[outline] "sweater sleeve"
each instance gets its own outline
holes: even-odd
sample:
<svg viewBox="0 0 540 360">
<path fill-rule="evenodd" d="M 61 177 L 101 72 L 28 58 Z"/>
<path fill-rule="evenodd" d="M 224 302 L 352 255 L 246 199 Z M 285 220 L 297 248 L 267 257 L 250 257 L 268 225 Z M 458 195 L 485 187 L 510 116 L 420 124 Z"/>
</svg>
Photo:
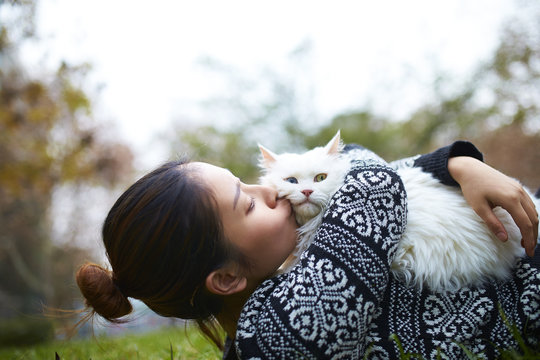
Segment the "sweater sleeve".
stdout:
<svg viewBox="0 0 540 360">
<path fill-rule="evenodd" d="M 473 144 L 467 141 L 457 141 L 449 145 L 438 149 L 430 153 L 411 157 L 394 161 L 389 164 L 392 168 L 397 169 L 405 167 L 419 167 L 425 172 L 430 173 L 443 184 L 451 186 L 460 186 L 451 176 L 448 170 L 448 160 L 453 157 L 460 156 L 471 156 L 483 162 L 483 155 Z M 349 157 L 358 158 L 366 157 L 376 158 L 381 161 L 383 160 L 364 147 L 356 144 L 349 144 L 344 147 L 343 152 L 353 154 Z"/>
<path fill-rule="evenodd" d="M 457 141 L 452 144 L 438 149 L 433 152 L 423 155 L 421 155 L 415 158 L 413 166 L 417 167 L 421 167 L 423 171 L 430 173 L 443 184 L 453 186 L 458 186 L 458 184 L 451 176 L 448 170 L 448 160 L 453 157 L 460 156 L 468 156 L 473 157 L 483 162 L 483 155 L 472 143 L 465 141 Z"/>
<path fill-rule="evenodd" d="M 400 177 L 388 166 L 372 160 L 353 161 L 352 169 L 347 175 L 344 184 L 332 198 L 314 242 L 303 254 L 299 264 L 289 272 L 268 280 L 259 287 L 245 305 L 238 324 L 237 345 L 240 357 L 244 359 L 294 359 L 361 358 L 367 348 L 366 338 L 370 325 L 388 284 L 391 260 L 405 226 L 406 214 L 406 196 Z"/>
</svg>

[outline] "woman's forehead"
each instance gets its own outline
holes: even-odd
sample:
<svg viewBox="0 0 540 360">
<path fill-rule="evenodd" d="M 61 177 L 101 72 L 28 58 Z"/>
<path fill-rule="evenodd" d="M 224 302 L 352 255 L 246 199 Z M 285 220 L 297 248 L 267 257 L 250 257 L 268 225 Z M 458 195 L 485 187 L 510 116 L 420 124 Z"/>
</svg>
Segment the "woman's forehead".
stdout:
<svg viewBox="0 0 540 360">
<path fill-rule="evenodd" d="M 193 166 L 193 167 L 202 171 L 208 174 L 212 174 L 224 176 L 234 177 L 234 176 L 230 170 L 204 162 L 193 162 L 188 164 L 188 166 Z"/>
<path fill-rule="evenodd" d="M 190 164 L 201 177 L 201 180 L 213 187 L 215 191 L 219 191 L 224 187 L 228 187 L 227 184 L 234 183 L 238 182 L 238 178 L 236 177 L 227 169 L 210 164 L 202 162 L 195 162 Z"/>
</svg>

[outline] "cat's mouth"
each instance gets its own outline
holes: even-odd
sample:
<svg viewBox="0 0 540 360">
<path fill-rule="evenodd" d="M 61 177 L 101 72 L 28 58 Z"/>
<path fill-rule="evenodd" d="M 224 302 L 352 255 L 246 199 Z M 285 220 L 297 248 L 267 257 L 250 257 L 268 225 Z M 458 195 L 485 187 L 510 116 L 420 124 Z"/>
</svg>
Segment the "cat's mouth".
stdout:
<svg viewBox="0 0 540 360">
<path fill-rule="evenodd" d="M 302 225 L 306 223 L 306 222 L 314 217 L 319 213 L 321 209 L 317 205 L 311 201 L 303 201 L 302 203 L 294 205 L 294 209 L 296 217 L 298 224 Z"/>
<path fill-rule="evenodd" d="M 294 208 L 297 209 L 319 209 L 319 205 L 315 202 L 309 199 L 306 199 L 298 203 L 294 204 Z"/>
<path fill-rule="evenodd" d="M 294 208 L 297 209 L 303 209 L 308 208 L 317 207 L 317 204 L 310 200 L 310 199 L 306 199 L 304 200 L 293 204 Z"/>
</svg>

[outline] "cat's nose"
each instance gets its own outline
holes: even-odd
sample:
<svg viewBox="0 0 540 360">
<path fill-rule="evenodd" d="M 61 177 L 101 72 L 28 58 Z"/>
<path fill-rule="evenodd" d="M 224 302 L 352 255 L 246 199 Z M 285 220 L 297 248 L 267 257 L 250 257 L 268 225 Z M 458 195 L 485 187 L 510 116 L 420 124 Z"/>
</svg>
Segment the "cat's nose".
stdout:
<svg viewBox="0 0 540 360">
<path fill-rule="evenodd" d="M 313 190 L 302 190 L 301 192 L 308 198 L 313 192 Z"/>
</svg>

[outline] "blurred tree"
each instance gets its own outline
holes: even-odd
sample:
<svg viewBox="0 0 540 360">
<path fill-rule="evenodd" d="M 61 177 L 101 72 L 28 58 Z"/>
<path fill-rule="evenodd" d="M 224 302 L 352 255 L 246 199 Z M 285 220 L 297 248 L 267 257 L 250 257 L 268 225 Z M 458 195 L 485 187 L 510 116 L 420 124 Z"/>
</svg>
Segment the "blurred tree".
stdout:
<svg viewBox="0 0 540 360">
<path fill-rule="evenodd" d="M 404 147 L 403 142 L 407 140 L 406 138 L 400 138 L 398 133 L 399 127 L 396 123 L 367 111 L 363 111 L 353 113 L 338 115 L 327 125 L 321 128 L 316 134 L 305 137 L 304 142 L 306 148 L 311 148 L 325 144 L 333 137 L 339 128 L 341 132 L 341 137 L 345 143 L 354 143 L 359 144 L 377 153 L 384 158 L 401 157 L 401 151 Z"/>
<path fill-rule="evenodd" d="M 517 122 L 514 122 L 509 125 L 503 126 L 485 135 L 478 138 L 475 142 L 483 152 L 487 163 L 505 173 L 518 179 L 525 185 L 534 191 L 540 188 L 540 132 L 525 132 L 523 126 Z"/>
<path fill-rule="evenodd" d="M 104 132 L 92 118 L 91 102 L 83 87 L 89 67 L 61 64 L 56 72 L 43 74 L 38 78 L 30 76 L 18 56 L 18 49 L 24 41 L 33 35 L 33 17 L 35 2 L 28 0 L 0 1 L 0 288 L 1 318 L 41 311 L 41 301 L 51 306 L 66 306 L 66 299 L 73 301 L 74 296 L 57 296 L 75 290 L 67 284 L 73 284 L 73 263 L 81 261 L 81 250 L 70 244 L 55 245 L 51 238 L 51 224 L 55 215 L 50 213 L 53 192 L 65 184 L 88 184 L 112 187 L 132 171 L 132 152 L 126 145 L 107 139 Z M 69 214 L 74 217 L 84 214 Z"/>
<path fill-rule="evenodd" d="M 472 140 L 485 154 L 486 162 L 509 175 L 518 178 L 526 185 L 534 189 L 540 186 L 540 173 L 537 168 L 540 160 L 540 6 L 534 1 L 523 1 L 519 19 L 509 19 L 501 35 L 500 42 L 492 58 L 484 64 L 460 87 L 448 87 L 449 79 L 441 76 L 434 81 L 433 90 L 436 100 L 421 107 L 408 119 L 398 122 L 378 117 L 366 111 L 337 116 L 330 124 L 320 129 L 318 133 L 306 140 L 307 148 L 325 143 L 338 128 L 342 128 L 342 136 L 346 142 L 357 142 L 375 151 L 388 160 L 430 151 L 456 139 Z"/>
<path fill-rule="evenodd" d="M 402 132 L 412 139 L 416 139 L 416 148 L 413 144 L 414 152 L 422 152 L 434 148 L 457 138 L 469 139 L 478 145 L 485 155 L 487 162 L 504 172 L 521 180 L 527 185 L 533 188 L 540 186 L 540 174 L 536 168 L 540 161 L 540 111 L 538 100 L 540 96 L 540 7 L 535 2 L 524 2 L 520 19 L 509 19 L 502 33 L 500 42 L 492 58 L 477 71 L 463 88 L 452 94 L 446 96 L 436 90 L 440 99 L 436 104 L 427 105 L 414 114 L 408 121 L 404 122 Z"/>
<path fill-rule="evenodd" d="M 187 154 L 200 161 L 206 161 L 229 169 L 245 182 L 256 182 L 259 174 L 256 164 L 259 152 L 257 144 L 260 143 L 278 152 L 282 151 L 303 150 L 305 136 L 316 131 L 315 120 L 312 113 L 311 96 L 305 91 L 299 91 L 301 87 L 309 87 L 309 84 L 299 84 L 300 73 L 310 49 L 310 41 L 305 41 L 291 52 L 291 71 L 296 77 L 266 69 L 260 70 L 256 76 L 247 76 L 241 71 L 211 58 L 203 59 L 202 64 L 207 70 L 216 72 L 226 79 L 226 94 L 206 101 L 202 104 L 207 112 L 212 113 L 212 125 L 200 124 L 188 124 L 184 121 L 177 121 L 173 126 L 174 130 L 164 136 L 171 145 L 173 155 Z"/>
<path fill-rule="evenodd" d="M 408 118 L 398 121 L 377 115 L 365 109 L 338 115 L 326 124 L 321 124 L 309 109 L 311 105 L 308 90 L 299 87 L 295 77 L 308 76 L 302 70 L 308 68 L 309 46 L 302 45 L 293 53 L 296 66 L 290 75 L 267 71 L 257 76 L 243 77 L 242 72 L 212 60 L 206 64 L 228 76 L 232 81 L 227 88 L 229 96 L 205 104 L 206 109 L 226 119 L 235 119 L 228 127 L 195 126 L 177 125 L 176 132 L 169 140 L 177 153 L 179 148 L 197 158 L 228 167 L 243 178 L 256 179 L 258 171 L 255 165 L 258 152 L 255 146 L 258 141 L 276 151 L 300 151 L 324 144 L 340 129 L 345 142 L 361 144 L 375 151 L 386 159 L 391 160 L 426 152 L 457 139 L 472 140 L 485 153 L 487 162 L 534 188 L 540 185 L 540 173 L 535 169 L 540 155 L 540 117 L 538 101 L 540 97 L 540 8 L 537 1 L 521 0 L 519 19 L 509 19 L 501 35 L 499 44 L 491 59 L 484 63 L 463 83 L 458 85 L 448 76 L 440 76 L 433 81 L 434 100 L 421 107 Z M 243 161 L 252 161 L 248 166 Z M 229 141 L 236 141 L 234 147 Z"/>
<path fill-rule="evenodd" d="M 233 173 L 245 182 L 252 182 L 256 181 L 257 174 L 255 166 L 257 153 L 257 144 L 248 140 L 248 137 L 242 129 L 238 129 L 226 131 L 221 131 L 211 126 L 202 126 L 189 129 L 177 130 L 174 140 L 171 146 L 174 153 L 180 156 L 186 155 L 193 160 L 200 161 L 204 161 L 230 169 Z"/>
<path fill-rule="evenodd" d="M 540 5 L 535 1 L 523 1 L 521 5 L 522 18 L 509 21 L 493 58 L 486 68 L 483 86 L 480 91 L 492 90 L 491 116 L 486 119 L 485 123 L 492 128 L 497 127 L 494 131 L 477 134 L 475 140 L 486 154 L 486 161 L 502 171 L 523 181 L 525 185 L 535 189 L 540 186 L 540 172 L 538 168 L 540 161 Z"/>
</svg>

